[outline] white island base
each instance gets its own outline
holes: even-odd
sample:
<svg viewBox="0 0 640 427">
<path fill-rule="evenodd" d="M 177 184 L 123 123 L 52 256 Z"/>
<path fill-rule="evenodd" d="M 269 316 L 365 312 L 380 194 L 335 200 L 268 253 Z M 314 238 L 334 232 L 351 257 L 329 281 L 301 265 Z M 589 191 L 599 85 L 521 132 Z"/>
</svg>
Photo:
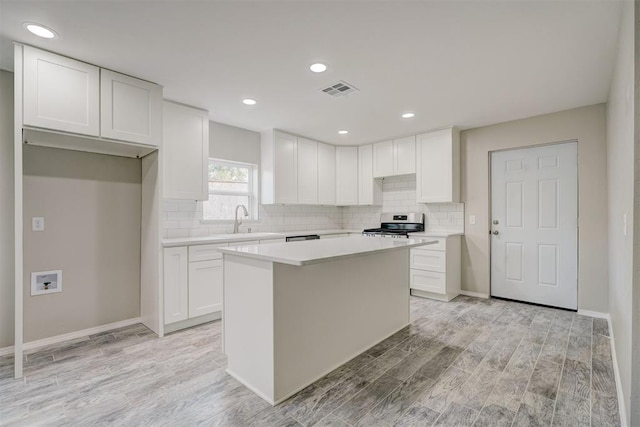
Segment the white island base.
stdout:
<svg viewBox="0 0 640 427">
<path fill-rule="evenodd" d="M 224 259 L 224 349 L 228 359 L 227 372 L 272 405 L 281 402 L 346 362 L 409 324 L 409 244 L 405 247 L 301 265 L 293 265 L 248 257 L 225 250 Z M 310 242 L 280 243 L 280 245 L 299 245 L 302 251 Z"/>
</svg>

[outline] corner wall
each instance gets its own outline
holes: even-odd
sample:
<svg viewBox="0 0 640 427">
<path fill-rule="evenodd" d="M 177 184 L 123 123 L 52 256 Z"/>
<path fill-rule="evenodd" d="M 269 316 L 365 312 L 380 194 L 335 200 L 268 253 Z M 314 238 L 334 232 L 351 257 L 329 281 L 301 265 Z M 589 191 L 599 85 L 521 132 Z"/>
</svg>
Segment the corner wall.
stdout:
<svg viewBox="0 0 640 427">
<path fill-rule="evenodd" d="M 461 182 L 462 200 L 465 204 L 465 237 L 462 249 L 462 290 L 490 294 L 490 241 L 488 231 L 490 227 L 489 156 L 490 151 L 574 140 L 578 140 L 579 211 L 578 309 L 595 311 L 604 313 L 608 312 L 608 264 L 606 256 L 607 240 L 606 129 L 604 103 L 555 113 L 468 130 L 461 132 Z M 468 219 L 469 215 L 476 215 L 476 225 L 470 225 Z"/>
<path fill-rule="evenodd" d="M 627 1 L 623 6 L 618 43 L 618 51 L 607 106 L 607 146 L 609 241 L 608 259 L 609 263 L 609 305 L 607 310 L 610 314 L 615 346 L 615 350 L 623 394 L 621 405 L 629 422 L 631 387 L 632 363 L 631 357 L 632 353 L 633 277 L 634 193 L 634 118 L 633 97 L 634 75 L 634 3 Z"/>
<path fill-rule="evenodd" d="M 13 123 L 14 119 L 13 110 L 13 90 L 14 82 L 12 73 L 0 69 L 0 273 L 0 348 L 12 346 L 14 342 L 14 211 L 14 196 L 13 137 Z"/>
<path fill-rule="evenodd" d="M 633 288 L 632 327 L 632 351 L 631 364 L 633 368 L 631 374 L 630 419 L 630 425 L 640 425 L 640 233 L 634 233 L 634 263 Z M 633 50 L 635 59 L 634 70 L 635 80 L 634 95 L 634 129 L 635 173 L 634 192 L 635 196 L 634 205 L 634 230 L 640 230 L 640 1 L 635 0 L 634 34 L 634 46 Z"/>
</svg>

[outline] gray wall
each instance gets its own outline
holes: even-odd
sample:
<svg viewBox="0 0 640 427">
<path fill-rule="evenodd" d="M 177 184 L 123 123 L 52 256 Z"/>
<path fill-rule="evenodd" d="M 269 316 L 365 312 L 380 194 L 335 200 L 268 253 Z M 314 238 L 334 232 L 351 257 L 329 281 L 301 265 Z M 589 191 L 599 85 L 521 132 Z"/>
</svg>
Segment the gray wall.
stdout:
<svg viewBox="0 0 640 427">
<path fill-rule="evenodd" d="M 209 157 L 260 165 L 260 133 L 216 122 L 210 122 L 209 131 L 210 148 Z"/>
<path fill-rule="evenodd" d="M 634 115 L 635 165 L 635 184 L 634 223 L 634 230 L 639 232 L 634 234 L 634 264 L 632 321 L 633 326 L 632 357 L 631 364 L 633 368 L 631 373 L 632 379 L 630 403 L 630 425 L 640 425 L 640 190 L 640 66 L 640 1 L 636 0 L 634 14 L 635 18 L 634 25 L 634 56 L 635 60 L 634 69 L 635 80 Z"/>
<path fill-rule="evenodd" d="M 141 171 L 141 160 L 24 145 L 24 338 L 26 342 L 98 326 L 139 316 L 140 292 Z M 63 269 L 63 293 L 30 296 L 30 272 Z M 45 220 L 45 232 L 31 232 L 31 218 L 35 216 L 43 216 Z"/>
<path fill-rule="evenodd" d="M 490 209 L 489 186 L 489 151 L 571 140 L 578 140 L 579 173 L 579 261 L 578 308 L 606 313 L 608 309 L 608 271 L 606 254 L 607 246 L 607 198 L 605 105 L 601 104 L 464 131 L 461 134 L 461 165 L 462 198 L 465 205 L 465 243 L 462 250 L 462 289 L 482 293 L 490 293 L 490 263 L 489 215 Z M 470 225 L 468 219 L 469 215 L 476 215 L 476 225 Z"/>
<path fill-rule="evenodd" d="M 634 122 L 633 99 L 630 97 L 634 82 L 634 3 L 625 1 L 622 15 L 617 58 L 607 106 L 607 138 L 609 234 L 609 308 L 623 393 L 627 419 L 629 419 L 631 388 L 632 353 L 633 279 L 633 242 L 634 230 L 633 221 L 634 197 Z M 623 223 L 625 215 L 627 219 L 627 232 L 625 236 Z"/>
<path fill-rule="evenodd" d="M 13 345 L 14 341 L 14 223 L 13 216 L 14 198 L 13 137 L 13 73 L 0 70 L 0 348 Z"/>
</svg>

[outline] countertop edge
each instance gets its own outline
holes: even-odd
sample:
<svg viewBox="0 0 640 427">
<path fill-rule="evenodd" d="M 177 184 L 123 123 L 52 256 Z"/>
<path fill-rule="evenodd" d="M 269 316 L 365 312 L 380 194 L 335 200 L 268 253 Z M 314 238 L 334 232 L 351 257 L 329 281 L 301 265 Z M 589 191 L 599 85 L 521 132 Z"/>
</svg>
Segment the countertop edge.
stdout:
<svg viewBox="0 0 640 427">
<path fill-rule="evenodd" d="M 167 247 L 190 246 L 211 244 L 249 241 L 260 240 L 272 240 L 285 238 L 291 236 L 295 236 L 311 234 L 325 235 L 340 234 L 350 234 L 361 233 L 362 230 L 347 229 L 343 230 L 332 229 L 328 230 L 302 230 L 287 232 L 265 232 L 270 234 L 269 236 L 257 237 L 261 232 L 251 233 L 244 233 L 237 238 L 230 238 L 226 237 L 220 238 L 214 235 L 210 236 L 196 237 L 172 238 L 165 238 L 161 240 L 162 247 Z"/>
<path fill-rule="evenodd" d="M 184 246 L 191 246 L 213 244 L 222 244 L 234 242 L 238 242 L 260 240 L 272 240 L 285 238 L 289 236 L 294 236 L 310 234 L 326 235 L 339 234 L 359 234 L 363 230 L 349 229 L 338 230 L 336 229 L 328 230 L 302 230 L 287 232 L 274 232 L 270 236 L 256 237 L 260 232 L 242 234 L 242 237 L 234 238 L 219 238 L 214 235 L 210 236 L 196 237 L 172 238 L 167 238 L 161 239 L 161 246 L 164 248 Z M 429 238 L 443 238 L 460 236 L 464 236 L 463 232 L 458 233 L 436 232 L 426 232 L 424 233 L 417 233 L 415 237 L 420 239 Z"/>
<path fill-rule="evenodd" d="M 306 260 L 295 260 L 273 256 L 245 252 L 241 252 L 231 247 L 225 248 L 224 247 L 217 249 L 225 255 L 230 255 L 245 258 L 250 258 L 262 261 L 275 263 L 286 264 L 296 266 L 303 266 L 328 262 L 340 259 L 345 259 L 396 250 L 405 249 L 410 249 L 415 247 L 436 244 L 436 241 L 427 242 L 423 241 L 418 243 L 402 246 L 376 249 L 355 253 L 341 254 L 319 258 Z"/>
</svg>

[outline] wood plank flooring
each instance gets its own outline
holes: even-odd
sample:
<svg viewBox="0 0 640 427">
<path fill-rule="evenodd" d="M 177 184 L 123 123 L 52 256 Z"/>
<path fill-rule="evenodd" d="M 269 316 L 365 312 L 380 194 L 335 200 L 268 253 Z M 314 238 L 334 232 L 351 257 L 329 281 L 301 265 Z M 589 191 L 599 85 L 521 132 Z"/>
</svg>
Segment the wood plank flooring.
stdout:
<svg viewBox="0 0 640 427">
<path fill-rule="evenodd" d="M 0 357 L 0 425 L 77 425 L 176 426 L 200 424 L 226 426 L 509 426 L 541 425 L 620 426 L 607 322 L 564 311 L 498 300 L 486 300 L 462 296 L 448 303 L 411 298 L 412 325 L 375 346 L 276 407 L 272 407 L 225 373 L 226 358 L 221 352 L 221 325 L 219 321 L 180 331 L 159 340 L 141 324 L 45 348 L 25 356 L 25 379 L 12 380 L 12 357 Z"/>
</svg>

